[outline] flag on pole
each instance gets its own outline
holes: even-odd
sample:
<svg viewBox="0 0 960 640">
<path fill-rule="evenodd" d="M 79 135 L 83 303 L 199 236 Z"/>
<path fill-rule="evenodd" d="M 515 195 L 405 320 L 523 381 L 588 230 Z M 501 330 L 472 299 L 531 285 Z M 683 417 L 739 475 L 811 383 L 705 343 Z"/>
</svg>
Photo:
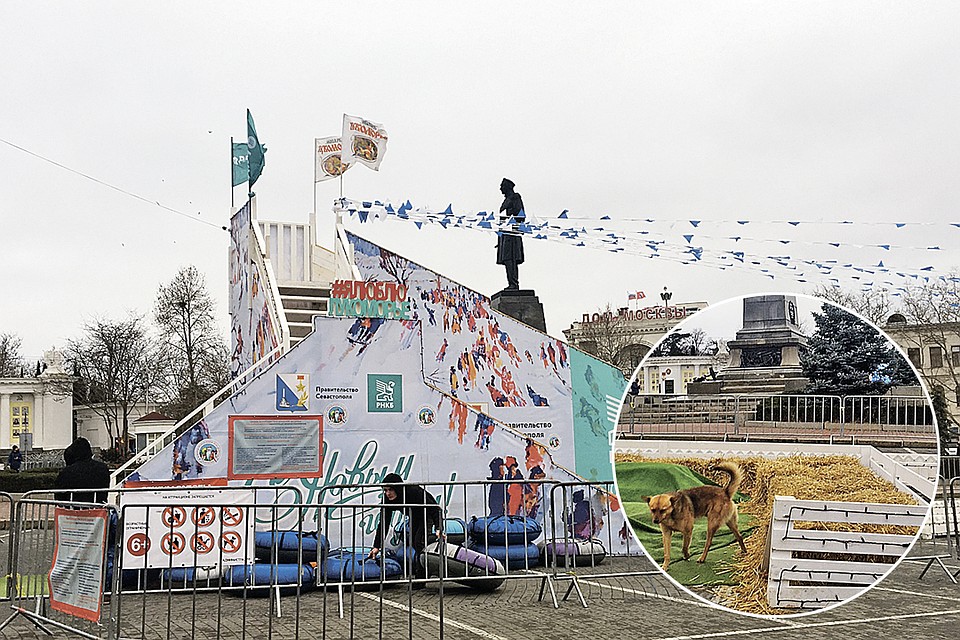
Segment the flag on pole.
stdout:
<svg viewBox="0 0 960 640">
<path fill-rule="evenodd" d="M 261 174 L 265 163 L 265 157 L 266 148 L 259 142 L 252 115 L 248 108 L 247 113 L 247 121 L 248 137 L 247 144 L 249 155 L 248 161 L 249 173 L 249 184 L 251 188 Z"/>
<path fill-rule="evenodd" d="M 628 293 L 628 301 L 636 300 L 636 293 Z"/>
<path fill-rule="evenodd" d="M 339 176 L 347 170 L 351 165 L 342 161 L 342 145 L 340 136 L 332 137 L 315 139 L 315 182 L 322 182 Z"/>
<path fill-rule="evenodd" d="M 249 173 L 249 156 L 248 145 L 245 143 L 232 143 L 232 184 L 234 187 L 248 181 Z"/>
<path fill-rule="evenodd" d="M 344 114 L 343 123 L 341 161 L 348 164 L 359 163 L 377 171 L 385 153 L 388 136 L 382 125 L 357 117 Z"/>
<path fill-rule="evenodd" d="M 642 299 L 646 297 L 645 293 L 642 291 L 637 291 L 636 294 L 636 299 L 638 300 Z"/>
</svg>

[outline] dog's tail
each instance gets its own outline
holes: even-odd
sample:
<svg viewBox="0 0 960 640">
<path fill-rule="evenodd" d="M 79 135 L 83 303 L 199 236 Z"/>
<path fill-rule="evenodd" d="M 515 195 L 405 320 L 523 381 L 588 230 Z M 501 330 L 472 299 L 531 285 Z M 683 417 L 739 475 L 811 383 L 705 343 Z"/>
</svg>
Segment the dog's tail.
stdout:
<svg viewBox="0 0 960 640">
<path fill-rule="evenodd" d="M 715 466 L 716 469 L 723 471 L 730 476 L 730 481 L 724 488 L 728 497 L 732 498 L 737 491 L 743 479 L 742 471 L 736 463 L 726 461 L 720 463 Z"/>
</svg>

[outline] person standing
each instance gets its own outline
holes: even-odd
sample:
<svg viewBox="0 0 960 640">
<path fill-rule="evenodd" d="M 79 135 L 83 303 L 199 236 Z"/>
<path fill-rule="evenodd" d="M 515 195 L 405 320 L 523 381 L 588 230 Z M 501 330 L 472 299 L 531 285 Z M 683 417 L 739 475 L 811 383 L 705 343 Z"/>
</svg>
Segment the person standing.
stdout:
<svg viewBox="0 0 960 640">
<path fill-rule="evenodd" d="M 425 565 L 422 558 L 426 545 L 442 536 L 441 519 L 441 509 L 434 496 L 418 484 L 405 484 L 402 477 L 394 472 L 385 476 L 381 484 L 383 493 L 381 512 L 373 547 L 367 556 L 375 560 L 380 553 L 387 536 L 394 514 L 399 512 L 406 517 L 407 525 L 404 543 L 415 550 L 414 565 L 415 577 L 421 578 L 426 577 Z"/>
<path fill-rule="evenodd" d="M 522 238 L 516 226 L 525 220 L 524 206 L 520 194 L 514 191 L 515 183 L 504 177 L 499 188 L 504 196 L 504 200 L 500 208 L 500 229 L 497 245 L 497 263 L 505 266 L 508 284 L 507 289 L 515 290 L 519 289 L 518 265 L 524 263 L 524 255 Z"/>
<path fill-rule="evenodd" d="M 23 455 L 18 446 L 19 445 L 13 445 L 12 449 L 8 457 L 8 467 L 14 472 L 19 472 L 23 461 Z"/>
<path fill-rule="evenodd" d="M 99 460 L 94 459 L 91 446 L 87 439 L 79 436 L 64 452 L 64 460 L 67 466 L 58 474 L 55 483 L 55 500 L 68 502 L 107 503 L 107 490 L 110 484 L 110 472 L 106 464 Z M 102 491 L 74 491 L 77 489 L 99 489 Z"/>
</svg>

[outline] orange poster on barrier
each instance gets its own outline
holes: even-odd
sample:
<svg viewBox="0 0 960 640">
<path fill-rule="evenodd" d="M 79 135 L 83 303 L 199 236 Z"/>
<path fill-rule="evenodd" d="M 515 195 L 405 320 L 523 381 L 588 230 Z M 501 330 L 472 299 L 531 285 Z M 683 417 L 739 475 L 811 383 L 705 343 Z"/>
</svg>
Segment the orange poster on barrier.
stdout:
<svg viewBox="0 0 960 640">
<path fill-rule="evenodd" d="M 57 507 L 54 514 L 55 524 L 55 546 L 53 560 L 48 576 L 50 604 L 54 610 L 95 622 L 100 620 L 104 579 L 104 555 L 108 530 L 108 513 L 106 509 L 69 509 Z"/>
</svg>

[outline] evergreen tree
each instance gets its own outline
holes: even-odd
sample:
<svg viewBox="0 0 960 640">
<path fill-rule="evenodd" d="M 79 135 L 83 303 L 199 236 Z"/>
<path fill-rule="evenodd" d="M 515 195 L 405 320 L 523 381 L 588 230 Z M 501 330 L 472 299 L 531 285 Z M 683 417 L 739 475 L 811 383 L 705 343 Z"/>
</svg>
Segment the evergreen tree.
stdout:
<svg viewBox="0 0 960 640">
<path fill-rule="evenodd" d="M 886 336 L 852 314 L 831 304 L 823 304 L 820 313 L 813 313 L 816 329 L 808 344 L 808 348 L 802 359 L 804 375 L 810 380 L 805 392 L 812 394 L 848 395 L 879 395 L 896 385 L 919 385 L 918 381 L 912 370 Z"/>
</svg>

